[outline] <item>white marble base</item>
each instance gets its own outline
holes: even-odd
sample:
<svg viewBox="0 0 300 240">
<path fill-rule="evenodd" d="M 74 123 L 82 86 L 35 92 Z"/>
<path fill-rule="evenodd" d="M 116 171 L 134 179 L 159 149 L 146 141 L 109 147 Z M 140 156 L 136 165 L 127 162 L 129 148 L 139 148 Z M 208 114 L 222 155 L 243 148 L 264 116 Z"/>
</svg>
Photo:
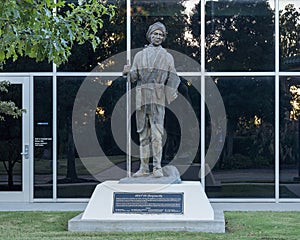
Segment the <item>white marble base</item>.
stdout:
<svg viewBox="0 0 300 240">
<path fill-rule="evenodd" d="M 89 231 L 110 232 L 125 231 L 123 232 L 142 231 L 183 231 L 206 232 L 225 232 L 225 224 L 223 212 L 219 212 L 215 213 L 199 181 L 195 182 L 184 181 L 180 184 L 120 184 L 116 181 L 107 181 L 97 186 L 83 214 L 77 216 L 69 221 L 69 231 Z M 114 192 L 143 193 L 147 192 L 152 193 L 184 193 L 183 206 L 183 214 L 135 214 L 113 213 L 113 196 Z"/>
</svg>

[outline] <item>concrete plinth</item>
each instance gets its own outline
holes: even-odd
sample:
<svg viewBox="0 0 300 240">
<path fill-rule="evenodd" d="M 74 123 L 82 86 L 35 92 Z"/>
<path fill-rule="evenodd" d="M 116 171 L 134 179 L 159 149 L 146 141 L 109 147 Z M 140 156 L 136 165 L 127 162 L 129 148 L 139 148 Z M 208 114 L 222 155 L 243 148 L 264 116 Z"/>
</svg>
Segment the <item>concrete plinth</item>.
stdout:
<svg viewBox="0 0 300 240">
<path fill-rule="evenodd" d="M 152 231 L 179 231 L 202 232 L 225 232 L 225 223 L 223 211 L 214 211 L 210 204 L 202 187 L 199 182 L 187 182 L 185 181 L 180 184 L 120 184 L 116 181 L 108 181 L 98 185 L 93 194 L 84 212 L 69 221 L 68 226 L 69 231 L 73 231 L 88 232 L 92 231 L 101 232 L 129 232 Z M 113 213 L 114 193 L 148 193 L 160 195 L 175 193 L 183 193 L 182 203 L 183 207 L 181 214 L 161 214 L 163 213 L 155 214 L 131 213 Z M 129 202 L 135 199 L 129 199 Z"/>
</svg>

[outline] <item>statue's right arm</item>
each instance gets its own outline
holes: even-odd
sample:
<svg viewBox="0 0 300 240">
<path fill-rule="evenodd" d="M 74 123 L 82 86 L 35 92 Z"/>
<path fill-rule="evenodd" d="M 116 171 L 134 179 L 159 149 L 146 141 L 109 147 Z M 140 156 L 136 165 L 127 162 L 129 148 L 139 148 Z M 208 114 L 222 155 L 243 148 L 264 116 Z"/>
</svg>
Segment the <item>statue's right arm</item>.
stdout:
<svg viewBox="0 0 300 240">
<path fill-rule="evenodd" d="M 123 73 L 123 77 L 125 77 L 126 78 L 129 73 L 130 75 L 130 81 L 133 82 L 137 81 L 137 80 L 139 77 L 139 68 L 138 64 L 140 55 L 138 52 L 134 58 L 132 66 L 128 64 L 124 66 Z"/>
</svg>

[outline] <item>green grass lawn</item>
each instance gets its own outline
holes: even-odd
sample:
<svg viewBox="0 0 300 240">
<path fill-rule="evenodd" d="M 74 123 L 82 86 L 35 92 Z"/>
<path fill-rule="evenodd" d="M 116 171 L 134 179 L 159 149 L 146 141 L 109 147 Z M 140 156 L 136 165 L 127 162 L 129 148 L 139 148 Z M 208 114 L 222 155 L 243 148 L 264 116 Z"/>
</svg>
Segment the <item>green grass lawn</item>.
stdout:
<svg viewBox="0 0 300 240">
<path fill-rule="evenodd" d="M 0 240 L 25 239 L 35 240 L 46 239 L 75 239 L 82 240 L 89 239 L 121 240 L 125 239 L 136 240 L 166 240 L 187 239 L 194 240 L 201 239 L 240 240 L 244 239 L 277 240 L 281 239 L 286 240 L 300 239 L 300 212 L 225 212 L 226 224 L 226 234 L 200 233 L 178 232 L 152 232 L 130 233 L 75 233 L 67 231 L 67 221 L 78 214 L 78 212 L 0 212 Z"/>
</svg>

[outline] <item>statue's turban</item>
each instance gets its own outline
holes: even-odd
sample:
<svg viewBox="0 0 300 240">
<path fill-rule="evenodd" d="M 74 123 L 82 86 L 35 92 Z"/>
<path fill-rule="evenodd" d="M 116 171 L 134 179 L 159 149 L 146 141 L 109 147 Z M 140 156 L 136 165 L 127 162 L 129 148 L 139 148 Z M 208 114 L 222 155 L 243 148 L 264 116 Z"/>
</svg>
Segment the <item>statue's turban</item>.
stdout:
<svg viewBox="0 0 300 240">
<path fill-rule="evenodd" d="M 158 30 L 162 31 L 164 35 L 164 40 L 167 34 L 166 28 L 165 25 L 160 22 L 155 22 L 155 23 L 149 26 L 146 36 L 148 41 L 150 42 L 150 37 L 151 33 L 157 30 Z"/>
</svg>

